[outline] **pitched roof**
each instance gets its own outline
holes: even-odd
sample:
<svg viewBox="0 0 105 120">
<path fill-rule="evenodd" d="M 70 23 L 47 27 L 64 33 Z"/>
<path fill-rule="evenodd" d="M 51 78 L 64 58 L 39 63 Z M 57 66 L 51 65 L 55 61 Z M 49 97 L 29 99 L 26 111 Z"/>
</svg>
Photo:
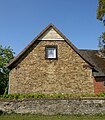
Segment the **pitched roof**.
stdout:
<svg viewBox="0 0 105 120">
<path fill-rule="evenodd" d="M 18 63 L 22 61 L 23 58 L 24 60 L 24 57 L 32 50 L 33 44 L 35 48 L 35 44 L 36 46 L 38 44 L 40 40 L 38 40 L 46 31 L 52 27 L 65 41 L 79 56 L 83 59 L 92 67 L 94 67 L 94 65 L 86 58 L 88 57 L 84 57 L 86 56 L 81 52 L 78 50 L 80 49 L 78 49 L 66 38 L 64 34 L 62 34 L 52 23 L 50 24 L 41 32 L 40 33 L 40 34 L 33 39 L 28 46 L 25 47 L 22 52 L 19 53 L 21 54 L 19 54 L 11 61 L 10 62 L 7 66 L 10 70 L 11 69 L 15 67 Z"/>
<path fill-rule="evenodd" d="M 98 75 L 98 77 L 103 76 L 105 76 L 105 58 L 102 58 L 100 55 L 99 50 L 84 50 L 80 49 L 80 51 L 85 58 L 93 65 L 96 71 L 93 71 L 93 75 L 97 77 Z"/>
</svg>

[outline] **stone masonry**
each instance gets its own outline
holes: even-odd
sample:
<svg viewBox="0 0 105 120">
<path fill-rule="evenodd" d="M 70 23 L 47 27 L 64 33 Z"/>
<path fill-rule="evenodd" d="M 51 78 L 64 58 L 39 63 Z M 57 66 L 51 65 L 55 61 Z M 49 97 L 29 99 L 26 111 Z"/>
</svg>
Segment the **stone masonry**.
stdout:
<svg viewBox="0 0 105 120">
<path fill-rule="evenodd" d="M 48 35 L 49 36 L 49 40 L 37 40 L 39 41 L 38 45 L 35 46 L 35 44 L 32 46 L 33 48 L 31 52 L 14 68 L 11 71 L 9 77 L 10 75 L 9 82 L 9 92 L 10 94 L 19 93 L 44 93 L 48 94 L 55 93 L 70 93 L 68 94 L 74 93 L 78 94 L 85 93 L 94 93 L 93 82 L 94 78 L 92 76 L 92 72 L 91 68 L 85 68 L 84 66 L 88 65 L 68 44 L 65 40 L 55 40 L 50 40 L 50 36 Z M 58 59 L 56 60 L 46 60 L 45 57 L 45 46 L 47 45 L 56 45 L 58 49 L 57 51 L 58 57 Z M 51 36 L 53 35 L 52 33 Z"/>
<path fill-rule="evenodd" d="M 20 64 L 10 72 L 10 93 L 55 93 L 93 93 L 93 82 L 92 71 L 89 67 L 88 69 L 82 67 L 87 64 L 71 47 L 64 41 L 41 41 L 27 56 Z M 45 45 L 57 45 L 58 47 L 58 60 L 46 60 L 45 57 Z"/>
<path fill-rule="evenodd" d="M 92 115 L 97 114 L 105 114 L 105 97 L 104 99 L 100 98 L 101 99 L 93 98 L 95 99 L 90 98 L 86 99 L 86 98 L 81 99 L 80 98 L 76 99 L 40 99 L 24 100 L 0 100 L 0 112 L 13 113 L 17 113 L 24 114 L 28 113 L 33 114 L 50 115 L 65 114 L 63 115 L 80 114 L 88 114 Z"/>
</svg>

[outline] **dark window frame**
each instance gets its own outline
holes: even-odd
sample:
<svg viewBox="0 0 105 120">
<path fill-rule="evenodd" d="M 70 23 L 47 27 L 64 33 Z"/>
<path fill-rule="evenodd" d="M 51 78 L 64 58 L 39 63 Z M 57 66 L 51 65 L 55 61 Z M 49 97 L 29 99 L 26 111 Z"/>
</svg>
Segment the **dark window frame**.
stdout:
<svg viewBox="0 0 105 120">
<path fill-rule="evenodd" d="M 48 60 L 57 60 L 58 58 L 58 49 L 57 45 L 46 45 L 45 48 L 45 59 Z M 48 48 L 55 48 L 56 50 L 56 58 L 48 58 Z"/>
</svg>

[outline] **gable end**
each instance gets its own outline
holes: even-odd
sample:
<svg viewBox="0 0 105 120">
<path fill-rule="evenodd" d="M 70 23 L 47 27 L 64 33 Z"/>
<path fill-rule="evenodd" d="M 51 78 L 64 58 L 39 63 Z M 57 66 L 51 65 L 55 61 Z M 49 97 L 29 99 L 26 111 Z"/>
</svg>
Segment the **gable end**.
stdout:
<svg viewBox="0 0 105 120">
<path fill-rule="evenodd" d="M 33 42 L 29 42 L 31 43 L 26 47 L 25 46 L 25 50 L 24 48 L 23 51 L 14 58 L 7 66 L 10 70 L 11 69 L 13 68 L 24 59 L 27 55 L 28 53 L 29 55 L 30 50 L 31 52 L 33 48 L 37 46 L 40 41 L 45 40 L 51 40 L 55 38 L 55 40 L 59 40 L 57 39 L 62 40 L 63 40 L 77 53 L 82 59 L 88 63 L 91 67 L 91 68 L 95 67 L 83 56 L 85 55 L 82 55 L 82 53 L 68 40 L 65 36 L 65 35 L 60 32 L 53 24 L 49 24 L 36 38 L 31 41 Z M 54 38 L 49 38 L 49 35 L 50 37 L 52 33 L 56 34 L 54 36 Z"/>
</svg>

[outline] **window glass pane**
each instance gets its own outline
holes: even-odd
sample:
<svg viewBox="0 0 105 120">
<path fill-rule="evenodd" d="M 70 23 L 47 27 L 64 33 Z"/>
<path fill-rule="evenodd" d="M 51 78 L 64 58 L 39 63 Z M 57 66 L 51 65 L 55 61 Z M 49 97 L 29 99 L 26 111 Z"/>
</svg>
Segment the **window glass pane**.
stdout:
<svg viewBox="0 0 105 120">
<path fill-rule="evenodd" d="M 48 53 L 48 58 L 56 58 L 56 48 L 48 48 L 47 55 Z"/>
</svg>

